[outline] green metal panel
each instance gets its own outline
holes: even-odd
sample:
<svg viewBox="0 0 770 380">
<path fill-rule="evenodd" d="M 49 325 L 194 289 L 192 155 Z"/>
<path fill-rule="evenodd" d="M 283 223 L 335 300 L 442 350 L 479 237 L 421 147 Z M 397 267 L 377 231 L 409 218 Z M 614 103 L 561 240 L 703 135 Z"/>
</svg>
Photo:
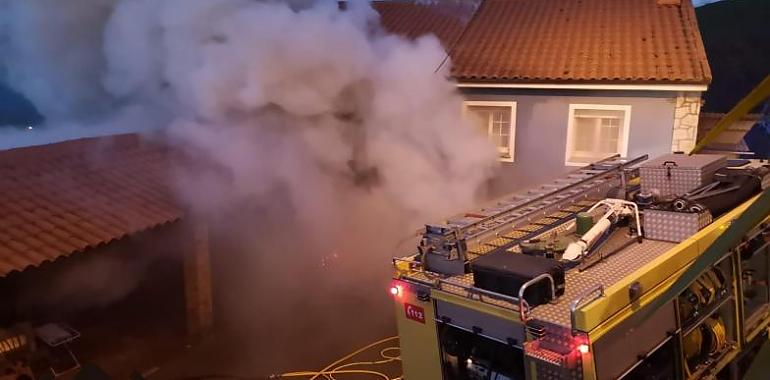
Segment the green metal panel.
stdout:
<svg viewBox="0 0 770 380">
<path fill-rule="evenodd" d="M 770 375 L 770 341 L 766 341 L 760 350 L 755 356 L 751 365 L 744 376 L 744 380 L 766 380 Z"/>
<path fill-rule="evenodd" d="M 676 298 L 693 282 L 720 259 L 725 253 L 739 245 L 743 237 L 770 215 L 770 190 L 765 190 L 742 214 L 733 221 L 730 225 L 682 274 L 665 292 L 639 311 L 645 320 L 659 308 Z"/>
</svg>

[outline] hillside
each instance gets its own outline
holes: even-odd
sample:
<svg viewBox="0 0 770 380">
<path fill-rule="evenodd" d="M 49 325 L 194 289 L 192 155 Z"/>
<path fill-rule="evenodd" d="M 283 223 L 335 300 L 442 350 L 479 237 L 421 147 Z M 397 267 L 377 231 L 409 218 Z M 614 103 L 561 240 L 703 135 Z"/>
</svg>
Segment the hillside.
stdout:
<svg viewBox="0 0 770 380">
<path fill-rule="evenodd" d="M 727 112 L 746 94 L 766 76 L 770 73 L 770 31 L 767 24 L 770 19 L 770 0 L 725 0 L 696 8 L 696 12 L 713 77 L 709 90 L 705 95 L 704 112 Z"/>
<path fill-rule="evenodd" d="M 25 98 L 0 82 L 0 128 L 10 125 L 15 126 L 37 125 L 42 121 L 42 116 L 38 113 L 33 105 Z"/>
</svg>

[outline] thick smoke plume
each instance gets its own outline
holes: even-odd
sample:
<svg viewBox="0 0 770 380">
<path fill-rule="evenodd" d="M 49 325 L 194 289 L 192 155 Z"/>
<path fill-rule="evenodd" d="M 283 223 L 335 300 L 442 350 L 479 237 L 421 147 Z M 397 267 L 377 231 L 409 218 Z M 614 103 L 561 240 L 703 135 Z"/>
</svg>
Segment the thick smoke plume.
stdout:
<svg viewBox="0 0 770 380">
<path fill-rule="evenodd" d="M 76 0 L 64 6 L 53 0 L 7 0 L 0 5 L 6 18 L 0 28 L 0 40 L 7 52 L 0 59 L 9 83 L 36 103 L 55 131 L 62 124 L 77 124 L 82 130 L 97 124 L 100 130 L 133 122 L 146 126 L 165 126 L 169 141 L 196 157 L 195 165 L 181 165 L 177 182 L 180 196 L 197 214 L 214 221 L 214 231 L 228 237 L 226 246 L 252 252 L 251 258 L 238 268 L 247 276 L 229 276 L 232 283 L 247 287 L 269 278 L 272 287 L 318 288 L 296 277 L 319 266 L 339 265 L 338 274 L 324 283 L 351 285 L 353 280 L 384 281 L 389 255 L 408 253 L 410 247 L 397 251 L 396 243 L 421 224 L 473 204 L 495 164 L 496 151 L 486 138 L 461 119 L 461 98 L 444 71 L 434 72 L 446 55 L 438 40 L 430 35 L 411 42 L 382 32 L 377 15 L 366 2 L 353 2 L 341 13 L 336 2 L 263 2 L 247 0 Z M 291 307 L 291 300 L 274 301 L 278 309 Z"/>
<path fill-rule="evenodd" d="M 52 0 L 21 1 L 5 0 L 2 5 L 3 71 L 9 84 L 32 100 L 47 119 L 51 130 L 93 129 L 103 131 L 169 125 L 174 141 L 202 150 L 218 167 L 215 182 L 208 175 L 182 179 L 204 182 L 182 188 L 183 195 L 196 207 L 219 209 L 223 200 L 269 198 L 277 191 L 289 199 L 296 212 L 310 219 L 338 214 L 334 211 L 360 207 L 372 201 L 388 207 L 380 213 L 414 213 L 415 217 L 443 214 L 472 202 L 480 184 L 487 176 L 495 155 L 486 140 L 460 120 L 461 101 L 452 84 L 433 71 L 446 55 L 435 37 L 426 37 L 410 42 L 383 33 L 378 26 L 376 13 L 364 2 L 353 2 L 345 12 L 339 12 L 336 1 L 279 3 L 244 0 L 76 0 L 61 8 Z"/>
</svg>

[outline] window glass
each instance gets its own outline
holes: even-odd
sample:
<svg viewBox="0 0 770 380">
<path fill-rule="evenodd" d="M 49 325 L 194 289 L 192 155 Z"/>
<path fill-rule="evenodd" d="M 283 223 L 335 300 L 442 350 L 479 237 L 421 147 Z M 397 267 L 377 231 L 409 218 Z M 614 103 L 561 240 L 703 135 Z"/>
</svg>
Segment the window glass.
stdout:
<svg viewBox="0 0 770 380">
<path fill-rule="evenodd" d="M 587 163 L 605 158 L 622 152 L 622 140 L 626 123 L 627 114 L 626 110 L 576 108 L 572 114 L 573 119 L 571 124 L 570 139 L 567 161 L 573 163 Z"/>
<path fill-rule="evenodd" d="M 479 130 L 488 135 L 493 142 L 498 146 L 498 150 L 502 158 L 512 159 L 513 147 L 511 146 L 512 122 L 512 106 L 480 105 L 470 105 L 466 108 L 472 116 L 471 118 Z"/>
</svg>

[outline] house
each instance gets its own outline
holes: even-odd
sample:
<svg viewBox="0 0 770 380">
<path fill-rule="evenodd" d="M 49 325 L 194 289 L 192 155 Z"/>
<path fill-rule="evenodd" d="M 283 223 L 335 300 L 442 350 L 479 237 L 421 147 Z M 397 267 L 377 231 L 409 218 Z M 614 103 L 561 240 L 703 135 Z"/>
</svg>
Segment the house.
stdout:
<svg viewBox="0 0 770 380">
<path fill-rule="evenodd" d="M 212 301 L 207 229 L 205 224 L 188 216 L 174 194 L 172 171 L 179 155 L 164 145 L 133 134 L 88 138 L 0 151 L 0 340 L 20 325 L 37 325 L 52 322 L 68 322 L 72 319 L 87 320 L 75 329 L 85 328 L 97 331 L 92 334 L 83 333 L 80 340 L 90 342 L 91 351 L 90 359 L 120 348 L 119 337 L 128 331 L 141 331 L 159 319 L 169 319 L 154 339 L 179 326 L 181 339 L 205 333 L 212 325 Z M 114 306 L 123 298 L 138 292 L 131 305 Z M 127 322 L 118 329 L 114 325 L 117 320 Z M 6 370 L 0 351 L 0 371 Z M 148 264 L 137 268 L 132 275 L 132 268 L 143 262 Z M 122 343 L 137 344 L 132 339 L 123 339 Z M 57 315 L 67 309 L 74 309 L 66 315 Z M 123 348 L 128 353 L 136 350 Z"/>
<path fill-rule="evenodd" d="M 441 5 L 398 3 L 387 5 L 374 2 L 385 30 L 413 37 L 430 24 L 439 27 L 436 32 L 448 52 L 448 61 L 436 64 L 450 65 L 449 73 L 466 99 L 464 112 L 473 116 L 478 125 L 497 144 L 502 165 L 498 186 L 501 191 L 511 190 L 545 180 L 577 166 L 615 154 L 628 157 L 644 154 L 656 155 L 674 151 L 688 151 L 695 145 L 702 93 L 711 81 L 711 75 L 691 0 L 483 0 L 458 35 L 445 33 L 446 23 L 422 22 L 416 16 L 409 20 L 395 16 L 409 9 L 430 8 L 439 13 Z"/>
</svg>

